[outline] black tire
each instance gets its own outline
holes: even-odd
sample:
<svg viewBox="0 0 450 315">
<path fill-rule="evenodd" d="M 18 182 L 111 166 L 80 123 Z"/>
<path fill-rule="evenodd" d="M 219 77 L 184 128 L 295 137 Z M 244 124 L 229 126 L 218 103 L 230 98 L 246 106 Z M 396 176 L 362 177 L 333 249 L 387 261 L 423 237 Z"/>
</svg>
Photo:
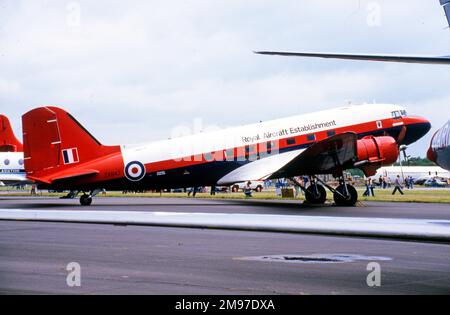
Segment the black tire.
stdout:
<svg viewBox="0 0 450 315">
<path fill-rule="evenodd" d="M 239 186 L 235 185 L 232 187 L 232 192 L 235 193 L 239 191 Z"/>
<path fill-rule="evenodd" d="M 347 189 L 350 195 L 345 198 L 339 194 L 346 195 L 344 185 L 340 185 L 335 189 L 341 194 L 335 193 L 333 195 L 335 203 L 338 206 L 354 206 L 356 203 L 358 199 L 358 194 L 355 188 L 351 185 L 347 185 Z"/>
<path fill-rule="evenodd" d="M 255 190 L 257 191 L 255 192 L 262 192 L 263 189 L 262 186 L 257 186 Z"/>
<path fill-rule="evenodd" d="M 88 195 L 82 195 L 80 198 L 80 204 L 83 206 L 90 206 L 92 203 L 92 197 L 91 197 Z"/>
<path fill-rule="evenodd" d="M 305 197 L 306 201 L 312 204 L 324 204 L 326 200 L 326 192 L 325 188 L 321 185 L 310 185 L 306 190 Z M 316 189 L 315 187 L 317 187 L 317 191 Z"/>
</svg>

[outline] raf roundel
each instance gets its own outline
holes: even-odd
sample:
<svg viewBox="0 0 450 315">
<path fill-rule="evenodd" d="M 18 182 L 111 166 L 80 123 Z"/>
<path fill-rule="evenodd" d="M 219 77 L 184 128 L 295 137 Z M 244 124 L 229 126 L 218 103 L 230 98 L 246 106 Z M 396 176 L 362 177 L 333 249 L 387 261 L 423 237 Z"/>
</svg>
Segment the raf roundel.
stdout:
<svg viewBox="0 0 450 315">
<path fill-rule="evenodd" d="M 138 181 L 144 178 L 145 174 L 146 174 L 145 167 L 141 162 L 137 161 L 133 161 L 128 163 L 125 167 L 125 175 L 129 180 L 134 181 Z"/>
</svg>

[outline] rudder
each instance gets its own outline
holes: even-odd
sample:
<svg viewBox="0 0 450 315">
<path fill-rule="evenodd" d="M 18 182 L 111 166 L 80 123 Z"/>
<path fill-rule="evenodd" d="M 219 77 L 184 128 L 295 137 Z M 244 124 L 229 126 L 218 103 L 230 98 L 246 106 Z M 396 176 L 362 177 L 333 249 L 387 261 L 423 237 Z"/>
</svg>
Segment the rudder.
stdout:
<svg viewBox="0 0 450 315">
<path fill-rule="evenodd" d="M 110 146 L 104 146 L 87 131 L 76 119 L 63 109 L 55 107 L 41 107 L 31 110 L 22 116 L 24 147 L 24 151 L 25 169 L 28 174 L 36 178 L 41 177 L 64 170 L 118 151 L 118 147 Z"/>
</svg>

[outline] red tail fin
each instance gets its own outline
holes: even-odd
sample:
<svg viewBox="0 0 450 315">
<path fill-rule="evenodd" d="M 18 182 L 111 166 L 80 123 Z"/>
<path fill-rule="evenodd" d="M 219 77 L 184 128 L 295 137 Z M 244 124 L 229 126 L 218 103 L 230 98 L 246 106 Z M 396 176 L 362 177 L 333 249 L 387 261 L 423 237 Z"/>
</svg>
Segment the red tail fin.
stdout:
<svg viewBox="0 0 450 315">
<path fill-rule="evenodd" d="M 120 151 L 119 146 L 104 146 L 89 133 L 78 121 L 65 111 L 56 107 L 43 107 L 34 109 L 23 115 L 22 120 L 23 128 L 25 169 L 32 179 L 41 179 L 44 181 L 51 182 L 51 175 L 76 168 L 80 169 L 85 163 L 116 152 Z"/>
<path fill-rule="evenodd" d="M 13 131 L 9 120 L 6 116 L 2 115 L 0 115 L 0 152 L 22 152 L 23 150 L 23 146 L 21 142 L 15 136 Z"/>
</svg>

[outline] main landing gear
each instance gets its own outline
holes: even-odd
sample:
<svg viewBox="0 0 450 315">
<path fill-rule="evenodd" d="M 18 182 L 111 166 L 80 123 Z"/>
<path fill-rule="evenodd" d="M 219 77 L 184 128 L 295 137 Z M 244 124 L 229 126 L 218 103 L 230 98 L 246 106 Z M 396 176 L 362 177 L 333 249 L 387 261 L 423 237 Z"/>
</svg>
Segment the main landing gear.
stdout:
<svg viewBox="0 0 450 315">
<path fill-rule="evenodd" d="M 313 204 L 324 204 L 326 200 L 326 188 L 332 192 L 334 201 L 337 206 L 354 206 L 358 199 L 358 195 L 356 189 L 351 185 L 346 183 L 344 175 L 342 175 L 340 180 L 340 184 L 336 189 L 328 185 L 319 178 L 313 175 L 310 179 L 311 184 L 306 188 L 300 183 L 293 178 L 291 180 L 303 190 L 305 194 L 305 198 L 308 203 Z"/>
<path fill-rule="evenodd" d="M 324 187 L 325 186 L 319 185 L 317 180 L 313 180 L 311 185 L 307 188 L 306 189 L 305 194 L 305 198 L 308 203 L 313 204 L 324 204 L 326 200 L 326 191 Z"/>
<path fill-rule="evenodd" d="M 95 189 L 97 190 L 92 190 L 88 195 L 85 191 L 83 194 L 80 198 L 80 204 L 83 206 L 90 206 L 92 203 L 92 198 L 100 192 L 103 190 L 101 189 Z"/>
</svg>

